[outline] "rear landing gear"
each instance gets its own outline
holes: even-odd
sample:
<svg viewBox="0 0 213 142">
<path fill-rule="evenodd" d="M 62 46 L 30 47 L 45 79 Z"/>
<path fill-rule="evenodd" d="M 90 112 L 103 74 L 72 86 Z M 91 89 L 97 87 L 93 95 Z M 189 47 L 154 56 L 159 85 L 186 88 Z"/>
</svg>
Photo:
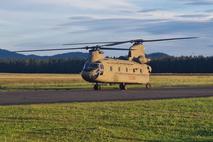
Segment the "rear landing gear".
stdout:
<svg viewBox="0 0 213 142">
<path fill-rule="evenodd" d="M 95 91 L 100 90 L 101 90 L 101 85 L 97 83 L 96 83 L 93 88 L 95 89 L 93 90 L 97 90 Z"/>
<path fill-rule="evenodd" d="M 146 89 L 150 89 L 152 87 L 150 83 L 147 83 L 146 85 Z"/>
<path fill-rule="evenodd" d="M 121 83 L 119 86 L 120 90 L 127 90 L 126 84 L 125 83 Z"/>
</svg>

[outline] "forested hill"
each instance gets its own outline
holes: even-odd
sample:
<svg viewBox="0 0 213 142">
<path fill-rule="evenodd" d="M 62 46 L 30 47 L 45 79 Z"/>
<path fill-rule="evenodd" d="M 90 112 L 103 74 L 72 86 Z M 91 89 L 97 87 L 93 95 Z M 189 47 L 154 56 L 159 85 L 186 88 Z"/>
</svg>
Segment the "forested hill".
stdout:
<svg viewBox="0 0 213 142">
<path fill-rule="evenodd" d="M 20 53 L 13 52 L 6 50 L 0 49 L 0 57 L 1 61 L 3 59 L 11 60 L 12 59 L 51 59 L 49 58 L 54 59 L 79 59 L 77 60 L 82 59 L 87 59 L 89 55 L 88 53 L 76 52 L 72 52 L 60 54 L 58 54 L 51 56 L 44 56 L 30 55 L 18 54 Z M 150 53 L 152 54 L 148 54 L 147 57 L 152 59 L 156 59 L 168 57 L 170 56 L 164 53 Z"/>
<path fill-rule="evenodd" d="M 11 60 L 12 59 L 50 59 L 48 58 L 57 59 L 87 59 L 89 54 L 88 53 L 76 52 L 72 52 L 60 54 L 55 55 L 51 56 L 45 56 L 29 55 L 25 55 L 14 52 L 13 52 L 6 50 L 0 49 L 0 57 L 1 61 L 3 59 Z"/>
<path fill-rule="evenodd" d="M 20 54 L 13 52 L 11 52 L 7 50 L 0 49 L 0 59 L 22 59 L 26 57 L 25 55 Z"/>
<path fill-rule="evenodd" d="M 80 73 L 86 60 L 84 59 L 74 59 L 66 58 L 62 59 L 52 58 L 49 58 L 45 59 L 9 59 L 11 60 L 5 59 L 0 59 L 0 72 L 5 73 Z M 154 59 L 149 63 L 152 67 L 153 71 L 153 73 L 213 73 L 213 57 L 201 57 L 203 56 L 195 57 L 169 57 L 171 56 L 163 58 L 158 59 Z"/>
</svg>

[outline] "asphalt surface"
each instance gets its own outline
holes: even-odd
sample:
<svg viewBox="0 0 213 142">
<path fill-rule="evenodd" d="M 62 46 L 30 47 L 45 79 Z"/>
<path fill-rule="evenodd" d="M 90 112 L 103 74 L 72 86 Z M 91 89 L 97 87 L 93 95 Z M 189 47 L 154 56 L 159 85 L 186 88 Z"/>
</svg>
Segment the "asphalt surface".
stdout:
<svg viewBox="0 0 213 142">
<path fill-rule="evenodd" d="M 0 92 L 0 105 L 10 105 L 33 104 L 55 103 L 76 102 L 89 102 L 112 101 L 120 101 L 143 100 L 151 100 L 162 99 L 183 98 L 204 97 L 208 97 L 213 96 L 213 87 L 211 88 L 164 88 L 145 90 L 147 89 L 136 89 L 124 91 L 116 90 L 104 90 L 100 91 L 86 90 L 78 90 L 50 91 L 28 91 L 6 92 Z"/>
</svg>

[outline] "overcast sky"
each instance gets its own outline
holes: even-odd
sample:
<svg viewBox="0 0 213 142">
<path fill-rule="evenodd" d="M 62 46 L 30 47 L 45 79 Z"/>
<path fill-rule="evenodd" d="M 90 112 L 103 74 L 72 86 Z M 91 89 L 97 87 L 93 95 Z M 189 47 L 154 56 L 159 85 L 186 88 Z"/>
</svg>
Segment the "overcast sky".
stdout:
<svg viewBox="0 0 213 142">
<path fill-rule="evenodd" d="M 172 55 L 178 56 L 183 55 L 198 55 L 213 56 L 213 0 L 4 0 L 6 1 L 0 0 L 0 48 L 11 50 L 40 49 L 45 48 L 62 48 L 62 43 L 99 41 L 122 40 L 127 40 L 137 38 L 150 39 L 176 37 L 195 36 L 201 37 L 199 39 L 191 40 L 150 43 L 146 43 L 145 45 L 147 53 L 162 52 Z M 117 55 L 126 54 L 126 52 L 114 52 L 107 51 L 107 55 Z M 39 55 L 52 54 L 54 53 L 37 53 Z M 126 45 L 122 46 L 127 48 L 131 45 Z"/>
</svg>

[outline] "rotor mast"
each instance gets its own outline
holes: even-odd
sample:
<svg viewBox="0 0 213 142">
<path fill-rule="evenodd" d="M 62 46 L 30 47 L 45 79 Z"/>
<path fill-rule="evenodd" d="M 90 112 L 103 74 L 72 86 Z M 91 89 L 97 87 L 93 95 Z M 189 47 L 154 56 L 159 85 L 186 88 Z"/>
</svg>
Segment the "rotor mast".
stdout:
<svg viewBox="0 0 213 142">
<path fill-rule="evenodd" d="M 129 50 L 128 59 L 129 61 L 133 61 L 143 64 L 147 63 L 147 62 L 151 60 L 147 58 L 146 59 L 145 53 L 145 49 L 143 44 L 141 43 L 135 43 L 137 44 L 133 44 L 133 46 L 129 48 L 132 50 Z"/>
<path fill-rule="evenodd" d="M 102 51 L 99 50 L 101 49 L 96 49 L 98 50 L 90 50 L 89 53 L 90 54 L 89 59 L 90 62 L 95 62 L 101 60 L 105 58 L 104 56 L 104 52 Z"/>
</svg>

